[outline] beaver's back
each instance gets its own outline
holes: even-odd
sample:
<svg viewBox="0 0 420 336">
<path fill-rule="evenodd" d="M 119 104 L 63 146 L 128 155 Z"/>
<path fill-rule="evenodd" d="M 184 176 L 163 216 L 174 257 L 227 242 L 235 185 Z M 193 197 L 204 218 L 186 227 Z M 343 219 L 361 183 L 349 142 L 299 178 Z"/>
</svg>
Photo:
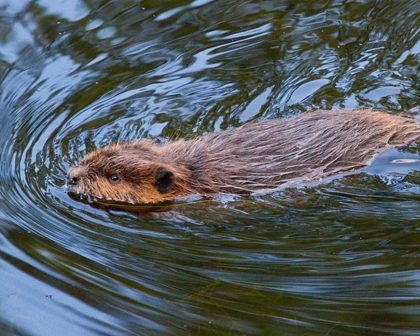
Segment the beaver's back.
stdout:
<svg viewBox="0 0 420 336">
<path fill-rule="evenodd" d="M 252 191 L 265 188 L 273 188 L 285 182 L 298 180 L 302 181 L 318 179 L 335 173 L 363 167 L 371 161 L 375 155 L 390 146 L 400 146 L 420 137 L 419 121 L 370 110 L 340 111 L 318 111 L 290 119 L 276 119 L 260 122 L 249 123 L 237 129 L 211 134 L 189 141 L 179 141 L 166 146 L 169 153 L 179 153 L 178 157 L 188 162 L 190 168 L 203 185 L 212 192 L 233 192 Z"/>
</svg>

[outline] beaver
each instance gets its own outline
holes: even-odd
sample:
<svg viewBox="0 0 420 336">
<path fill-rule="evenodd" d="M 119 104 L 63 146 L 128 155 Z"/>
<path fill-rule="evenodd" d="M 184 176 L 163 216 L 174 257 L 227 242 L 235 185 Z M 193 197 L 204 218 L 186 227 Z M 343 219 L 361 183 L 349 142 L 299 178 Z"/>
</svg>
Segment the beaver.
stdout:
<svg viewBox="0 0 420 336">
<path fill-rule="evenodd" d="M 78 166 L 70 168 L 67 179 L 68 186 L 77 192 L 102 199 L 132 203 L 156 203 L 194 194 L 209 195 L 221 193 L 238 194 L 249 194 L 256 191 L 276 188 L 283 184 L 288 183 L 317 180 L 330 175 L 359 168 L 368 165 L 375 155 L 389 147 L 399 147 L 420 137 L 420 121 L 373 110 L 319 110 L 289 119 L 274 119 L 258 122 L 250 122 L 238 128 L 205 135 L 188 140 L 177 140 L 160 146 L 150 139 L 120 144 L 113 144 L 94 151 L 85 156 Z"/>
</svg>

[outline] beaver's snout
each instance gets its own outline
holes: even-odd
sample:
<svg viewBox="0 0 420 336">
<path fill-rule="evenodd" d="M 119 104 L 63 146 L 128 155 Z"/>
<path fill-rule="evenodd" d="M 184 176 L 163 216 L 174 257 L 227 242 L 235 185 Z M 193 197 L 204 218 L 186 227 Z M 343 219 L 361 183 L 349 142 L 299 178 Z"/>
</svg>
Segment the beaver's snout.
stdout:
<svg viewBox="0 0 420 336">
<path fill-rule="evenodd" d="M 82 167 L 71 167 L 68 172 L 67 175 L 67 182 L 68 186 L 74 187 L 78 185 L 83 178 L 87 176 L 87 170 Z"/>
</svg>

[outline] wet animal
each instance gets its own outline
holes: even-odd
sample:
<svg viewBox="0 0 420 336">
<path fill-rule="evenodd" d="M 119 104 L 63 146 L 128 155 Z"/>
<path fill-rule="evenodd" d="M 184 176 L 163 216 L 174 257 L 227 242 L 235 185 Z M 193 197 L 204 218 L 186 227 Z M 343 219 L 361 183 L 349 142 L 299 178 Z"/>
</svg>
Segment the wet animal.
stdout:
<svg viewBox="0 0 420 336">
<path fill-rule="evenodd" d="M 68 173 L 68 185 L 75 191 L 101 199 L 133 203 L 156 203 L 194 194 L 211 195 L 219 193 L 240 194 L 249 194 L 256 191 L 276 188 L 284 184 L 317 180 L 338 173 L 356 169 L 368 165 L 377 154 L 390 147 L 402 146 L 413 140 L 420 138 L 420 122 L 412 119 L 370 110 L 347 111 L 343 110 L 319 110 L 289 119 L 277 119 L 248 123 L 241 127 L 216 133 L 212 133 L 189 140 L 178 140 L 160 145 L 151 140 L 144 140 L 123 144 L 113 144 L 96 150 L 86 155 L 78 166 L 72 167 Z"/>
</svg>

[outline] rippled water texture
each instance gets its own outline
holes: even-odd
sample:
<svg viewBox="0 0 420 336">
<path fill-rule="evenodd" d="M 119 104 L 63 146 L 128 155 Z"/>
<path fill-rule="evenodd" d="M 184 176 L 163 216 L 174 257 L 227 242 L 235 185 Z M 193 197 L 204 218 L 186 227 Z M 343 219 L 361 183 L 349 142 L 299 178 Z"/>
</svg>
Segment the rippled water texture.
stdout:
<svg viewBox="0 0 420 336">
<path fill-rule="evenodd" d="M 420 335 L 420 171 L 415 163 L 401 170 L 392 160 L 419 157 L 419 147 L 393 152 L 369 171 L 316 185 L 242 199 L 200 200 L 135 212 L 107 209 L 71 199 L 64 188 L 65 171 L 89 150 L 112 142 L 149 137 L 161 141 L 235 127 L 248 121 L 291 116 L 321 108 L 373 107 L 397 114 L 419 105 L 419 1 L 229 1 L 191 0 L 176 1 L 0 0 L 0 335 L 88 335 Z"/>
</svg>

